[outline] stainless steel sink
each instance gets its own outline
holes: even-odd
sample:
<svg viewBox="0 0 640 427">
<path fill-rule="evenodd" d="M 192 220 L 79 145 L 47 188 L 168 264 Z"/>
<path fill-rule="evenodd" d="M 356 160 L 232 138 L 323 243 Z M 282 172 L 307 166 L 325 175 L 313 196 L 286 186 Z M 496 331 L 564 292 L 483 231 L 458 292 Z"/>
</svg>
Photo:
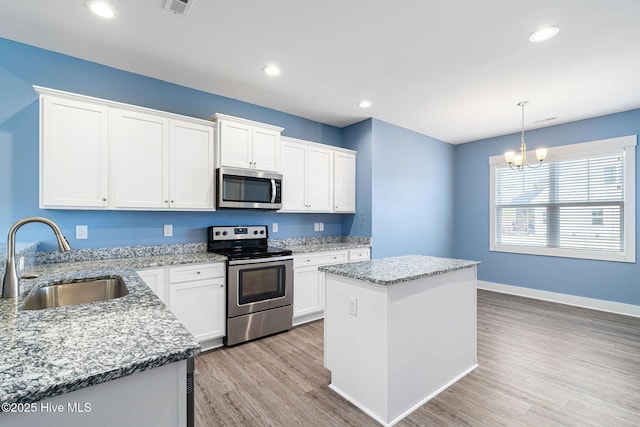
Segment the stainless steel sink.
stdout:
<svg viewBox="0 0 640 427">
<path fill-rule="evenodd" d="M 128 290 L 120 277 L 112 278 L 96 278 L 72 283 L 58 284 L 51 285 L 40 288 L 26 298 L 24 310 L 35 310 L 81 304 L 118 298 L 129 294 Z"/>
</svg>

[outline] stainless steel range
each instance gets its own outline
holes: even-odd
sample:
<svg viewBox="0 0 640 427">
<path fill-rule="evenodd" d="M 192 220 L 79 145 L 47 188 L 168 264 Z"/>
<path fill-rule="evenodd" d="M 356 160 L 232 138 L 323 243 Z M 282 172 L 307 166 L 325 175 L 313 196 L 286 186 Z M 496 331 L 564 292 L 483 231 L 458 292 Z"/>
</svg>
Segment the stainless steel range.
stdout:
<svg viewBox="0 0 640 427">
<path fill-rule="evenodd" d="M 267 226 L 210 226 L 208 230 L 208 251 L 227 256 L 227 333 L 223 343 L 229 346 L 290 329 L 292 325 L 293 281 L 293 258 L 291 250 L 269 247 L 267 242 L 268 234 Z"/>
</svg>

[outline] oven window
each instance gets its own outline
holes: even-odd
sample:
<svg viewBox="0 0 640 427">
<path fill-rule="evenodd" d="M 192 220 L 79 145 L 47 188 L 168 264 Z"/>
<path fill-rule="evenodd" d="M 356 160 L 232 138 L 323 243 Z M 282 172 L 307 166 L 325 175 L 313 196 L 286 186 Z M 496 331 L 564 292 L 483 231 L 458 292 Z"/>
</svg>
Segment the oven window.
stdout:
<svg viewBox="0 0 640 427">
<path fill-rule="evenodd" d="M 262 301 L 285 296 L 285 266 L 280 265 L 276 266 L 248 269 L 243 269 L 239 271 L 239 297 L 238 295 L 240 305 Z"/>
<path fill-rule="evenodd" d="M 268 203 L 271 201 L 271 180 L 262 178 L 245 177 L 232 175 L 224 175 L 223 190 L 223 201 L 247 202 Z"/>
</svg>

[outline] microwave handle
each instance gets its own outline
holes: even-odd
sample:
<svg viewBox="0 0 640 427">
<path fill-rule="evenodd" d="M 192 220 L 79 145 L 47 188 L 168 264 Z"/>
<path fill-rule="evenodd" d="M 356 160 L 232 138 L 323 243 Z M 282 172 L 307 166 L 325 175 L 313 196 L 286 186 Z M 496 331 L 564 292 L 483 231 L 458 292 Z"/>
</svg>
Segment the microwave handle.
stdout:
<svg viewBox="0 0 640 427">
<path fill-rule="evenodd" d="M 272 195 L 270 203 L 275 203 L 276 197 L 276 184 L 275 179 L 271 179 L 271 189 Z"/>
</svg>

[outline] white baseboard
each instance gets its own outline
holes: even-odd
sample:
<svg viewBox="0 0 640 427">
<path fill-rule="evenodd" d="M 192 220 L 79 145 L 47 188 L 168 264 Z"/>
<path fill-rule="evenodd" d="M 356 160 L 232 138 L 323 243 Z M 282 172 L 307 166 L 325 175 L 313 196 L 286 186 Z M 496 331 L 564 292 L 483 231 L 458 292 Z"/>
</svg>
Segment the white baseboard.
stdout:
<svg viewBox="0 0 640 427">
<path fill-rule="evenodd" d="M 481 289 L 531 298 L 580 307 L 601 311 L 630 316 L 635 317 L 640 317 L 640 305 L 635 305 L 596 299 L 565 294 L 522 287 L 477 280 L 477 287 Z"/>
</svg>

